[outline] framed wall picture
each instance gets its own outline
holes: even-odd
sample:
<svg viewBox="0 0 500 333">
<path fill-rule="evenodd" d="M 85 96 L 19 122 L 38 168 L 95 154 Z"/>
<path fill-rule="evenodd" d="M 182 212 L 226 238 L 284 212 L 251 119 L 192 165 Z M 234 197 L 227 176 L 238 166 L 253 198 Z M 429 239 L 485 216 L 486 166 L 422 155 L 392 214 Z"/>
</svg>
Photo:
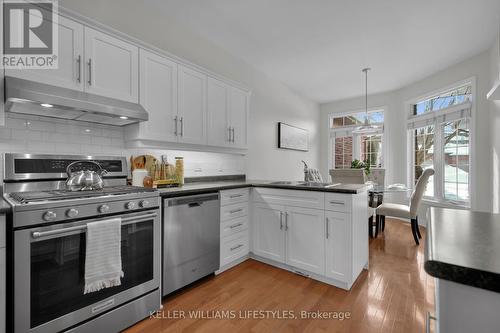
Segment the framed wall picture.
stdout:
<svg viewBox="0 0 500 333">
<path fill-rule="evenodd" d="M 304 129 L 290 125 L 278 121 L 278 148 L 295 150 L 302 151 L 308 151 L 308 131 Z"/>
</svg>

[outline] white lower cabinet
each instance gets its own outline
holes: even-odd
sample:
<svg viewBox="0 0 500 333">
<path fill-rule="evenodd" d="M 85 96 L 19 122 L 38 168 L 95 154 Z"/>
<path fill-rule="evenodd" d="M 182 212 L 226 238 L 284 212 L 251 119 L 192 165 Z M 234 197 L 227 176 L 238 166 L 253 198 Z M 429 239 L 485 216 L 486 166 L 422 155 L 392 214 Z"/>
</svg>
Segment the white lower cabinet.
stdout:
<svg viewBox="0 0 500 333">
<path fill-rule="evenodd" d="M 260 188 L 251 188 L 252 196 L 249 189 L 241 189 L 221 191 L 221 260 L 219 273 L 239 263 L 249 257 L 345 289 L 349 290 L 363 269 L 368 267 L 368 227 L 367 193 L 351 194 L 329 193 L 324 192 Z"/>
<path fill-rule="evenodd" d="M 325 257 L 326 261 L 326 270 L 325 275 L 330 278 L 336 279 L 345 282 L 349 281 L 348 280 L 350 270 L 350 258 L 348 257 L 351 240 L 351 230 L 349 226 L 351 215 L 344 213 L 326 211 L 325 215 L 326 231 Z"/>
<path fill-rule="evenodd" d="M 248 198 L 250 189 L 246 188 L 222 191 L 220 193 L 221 202 L 220 213 L 220 268 L 216 273 L 218 274 L 236 265 L 247 258 L 249 253 L 249 219 Z"/>
<path fill-rule="evenodd" d="M 285 255 L 284 210 L 284 206 L 263 204 L 264 203 L 257 203 L 253 205 L 253 226 L 254 230 L 253 245 L 253 251 L 256 255 L 282 263 L 285 263 Z"/>
<path fill-rule="evenodd" d="M 261 257 L 272 260 L 279 263 L 284 263 L 298 269 L 318 274 L 324 274 L 325 264 L 325 232 L 324 211 L 320 210 L 297 207 L 284 206 L 261 203 L 254 203 L 253 208 L 254 237 L 253 240 L 253 253 Z"/>
<path fill-rule="evenodd" d="M 223 238 L 221 241 L 221 260 L 220 264 L 222 268 L 223 267 L 243 257 L 248 254 L 249 248 L 248 229 Z"/>
<path fill-rule="evenodd" d="M 325 231 L 326 227 L 323 210 L 310 209 L 295 207 L 286 207 L 285 218 L 286 246 L 286 264 L 318 274 L 324 274 L 325 270 Z"/>
<path fill-rule="evenodd" d="M 368 242 L 367 217 L 366 203 L 367 199 L 367 193 L 353 194 L 335 194 L 335 200 L 344 204 L 335 203 L 323 206 L 325 199 L 325 193 L 290 190 L 264 189 L 256 188 L 253 194 L 252 213 L 252 242 L 251 257 L 345 289 L 349 289 L 368 262 L 368 251 L 366 251 Z M 328 201 L 334 201 L 327 193 Z M 301 195 L 305 196 L 304 200 L 300 200 Z M 355 212 L 351 207 L 357 207 Z"/>
</svg>

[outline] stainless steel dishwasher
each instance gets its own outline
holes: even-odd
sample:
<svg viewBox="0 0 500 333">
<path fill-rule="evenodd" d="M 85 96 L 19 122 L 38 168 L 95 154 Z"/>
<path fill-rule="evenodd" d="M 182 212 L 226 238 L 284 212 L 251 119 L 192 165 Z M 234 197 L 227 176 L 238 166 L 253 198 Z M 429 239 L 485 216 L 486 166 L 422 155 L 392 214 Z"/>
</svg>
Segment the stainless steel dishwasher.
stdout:
<svg viewBox="0 0 500 333">
<path fill-rule="evenodd" d="M 162 294 L 166 295 L 201 278 L 210 274 L 219 269 L 220 253 L 220 211 L 219 194 L 219 192 L 165 199 L 163 203 L 163 280 Z"/>
</svg>

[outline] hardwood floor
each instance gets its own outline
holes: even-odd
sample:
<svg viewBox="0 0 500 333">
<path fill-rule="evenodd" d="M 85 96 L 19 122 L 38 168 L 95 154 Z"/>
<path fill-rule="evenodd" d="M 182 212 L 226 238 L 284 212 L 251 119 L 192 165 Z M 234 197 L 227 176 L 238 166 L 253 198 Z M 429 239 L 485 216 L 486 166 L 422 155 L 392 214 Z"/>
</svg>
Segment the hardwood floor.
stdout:
<svg viewBox="0 0 500 333">
<path fill-rule="evenodd" d="M 423 268 L 425 237 L 425 231 L 421 229 L 423 238 L 418 248 L 413 241 L 410 224 L 387 218 L 385 231 L 379 235 L 377 239 L 370 240 L 370 269 L 362 273 L 351 290 L 347 291 L 288 272 L 253 260 L 249 260 L 218 276 L 206 278 L 163 300 L 164 310 L 159 314 L 164 317 L 184 314 L 187 318 L 153 318 L 147 319 L 128 329 L 126 333 L 209 332 L 408 332 L 425 332 L 425 320 L 427 311 L 434 311 L 434 279 L 426 274 Z M 238 317 L 240 311 L 249 310 L 271 310 L 292 311 L 299 319 L 246 319 Z M 328 312 L 350 312 L 352 318 L 343 320 L 333 319 L 300 319 L 301 310 L 314 312 L 318 310 Z M 208 318 L 202 319 L 189 318 L 189 312 L 193 310 L 200 314 L 215 316 L 223 311 L 233 311 L 238 318 L 232 319 Z"/>
</svg>

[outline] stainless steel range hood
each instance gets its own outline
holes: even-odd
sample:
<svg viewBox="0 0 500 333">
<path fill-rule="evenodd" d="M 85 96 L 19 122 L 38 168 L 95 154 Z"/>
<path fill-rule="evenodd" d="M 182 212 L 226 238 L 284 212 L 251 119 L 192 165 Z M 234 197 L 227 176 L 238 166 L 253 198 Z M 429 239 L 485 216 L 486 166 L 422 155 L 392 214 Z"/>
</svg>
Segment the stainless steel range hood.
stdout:
<svg viewBox="0 0 500 333">
<path fill-rule="evenodd" d="M 79 91 L 50 85 L 18 78 L 5 76 L 5 110 L 9 112 L 75 120 L 120 126 L 148 120 L 148 113 L 141 105 Z"/>
</svg>

